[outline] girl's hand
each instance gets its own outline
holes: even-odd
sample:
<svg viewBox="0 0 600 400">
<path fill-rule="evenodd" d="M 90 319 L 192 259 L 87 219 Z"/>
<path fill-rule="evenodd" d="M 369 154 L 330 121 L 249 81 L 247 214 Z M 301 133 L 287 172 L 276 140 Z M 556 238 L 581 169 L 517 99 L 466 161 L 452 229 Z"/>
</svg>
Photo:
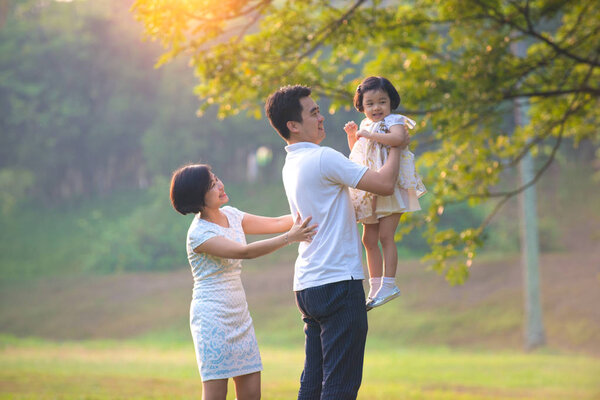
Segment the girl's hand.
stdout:
<svg viewBox="0 0 600 400">
<path fill-rule="evenodd" d="M 310 242 L 314 236 L 318 232 L 314 229 L 317 227 L 317 223 L 310 226 L 308 225 L 312 218 L 313 217 L 308 217 L 302 222 L 299 212 L 294 224 L 287 234 L 287 239 L 290 243 L 303 241 Z"/>
<path fill-rule="evenodd" d="M 355 136 L 358 129 L 358 128 L 357 124 L 353 121 L 350 121 L 345 124 L 344 129 L 347 134 L 348 135 L 353 137 Z"/>
<path fill-rule="evenodd" d="M 372 135 L 369 131 L 365 130 L 361 130 L 356 133 L 357 140 L 358 139 L 362 137 L 367 138 L 365 139 L 370 139 Z"/>
</svg>

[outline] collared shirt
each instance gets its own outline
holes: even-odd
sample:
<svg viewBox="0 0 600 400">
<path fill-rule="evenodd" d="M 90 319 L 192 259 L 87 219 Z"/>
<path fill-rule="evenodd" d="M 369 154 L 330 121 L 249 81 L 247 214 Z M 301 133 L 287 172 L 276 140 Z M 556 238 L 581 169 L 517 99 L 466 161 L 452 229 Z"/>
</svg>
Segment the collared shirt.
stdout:
<svg viewBox="0 0 600 400">
<path fill-rule="evenodd" d="M 293 289 L 297 291 L 339 281 L 364 278 L 362 263 L 362 253 L 354 209 L 351 203 L 348 187 L 355 187 L 368 169 L 351 161 L 342 154 L 328 147 L 323 147 L 307 141 L 286 146 L 287 155 L 282 172 L 283 182 L 293 218 L 299 213 L 303 219 L 312 216 L 312 223 L 318 223 L 317 232 L 311 243 L 300 242 L 295 268 Z"/>
</svg>

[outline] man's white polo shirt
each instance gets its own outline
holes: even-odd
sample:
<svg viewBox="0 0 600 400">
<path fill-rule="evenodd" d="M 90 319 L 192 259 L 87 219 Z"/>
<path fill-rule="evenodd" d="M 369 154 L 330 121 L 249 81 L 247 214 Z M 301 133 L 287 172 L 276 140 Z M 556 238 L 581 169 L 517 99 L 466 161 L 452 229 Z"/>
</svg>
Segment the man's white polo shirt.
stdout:
<svg viewBox="0 0 600 400">
<path fill-rule="evenodd" d="M 286 146 L 287 155 L 282 172 L 283 182 L 293 218 L 299 213 L 303 219 L 312 216 L 312 223 L 318 223 L 317 233 L 311 243 L 300 242 L 295 267 L 293 290 L 297 291 L 330 283 L 354 279 L 364 279 L 362 263 L 362 252 L 354 210 L 349 195 L 348 186 L 355 187 L 368 169 L 351 161 L 342 154 L 328 147 L 323 147 L 307 141 Z"/>
</svg>

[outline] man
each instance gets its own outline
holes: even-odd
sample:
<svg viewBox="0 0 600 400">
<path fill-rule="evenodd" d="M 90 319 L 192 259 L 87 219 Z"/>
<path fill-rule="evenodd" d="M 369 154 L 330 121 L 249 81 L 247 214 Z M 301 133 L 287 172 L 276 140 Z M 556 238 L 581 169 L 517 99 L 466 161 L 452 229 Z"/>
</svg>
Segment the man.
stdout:
<svg viewBox="0 0 600 400">
<path fill-rule="evenodd" d="M 296 301 L 305 323 L 305 361 L 298 398 L 302 400 L 322 399 L 335 400 L 356 399 L 361 382 L 367 327 L 367 316 L 362 282 L 364 278 L 361 246 L 353 207 L 349 195 L 348 186 L 385 196 L 392 193 L 397 179 L 399 168 L 399 148 L 392 148 L 386 163 L 378 172 L 354 163 L 342 154 L 330 148 L 318 146 L 325 137 L 324 119 L 307 86 L 285 86 L 270 95 L 265 107 L 270 123 L 286 142 L 287 157 L 282 172 L 284 185 L 292 215 L 299 213 L 304 218 L 310 216 L 318 226 L 316 235 L 311 243 L 300 243 L 295 267 L 294 286 Z"/>
</svg>

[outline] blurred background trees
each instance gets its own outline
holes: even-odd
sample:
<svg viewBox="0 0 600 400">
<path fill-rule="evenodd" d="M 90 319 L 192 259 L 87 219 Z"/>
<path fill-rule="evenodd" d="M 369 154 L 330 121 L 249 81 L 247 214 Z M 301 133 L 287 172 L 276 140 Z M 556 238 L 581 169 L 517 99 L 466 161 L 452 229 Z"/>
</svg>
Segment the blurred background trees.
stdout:
<svg viewBox="0 0 600 400">
<path fill-rule="evenodd" d="M 275 140 L 264 122 L 244 119 L 217 120 L 211 110 L 202 121 L 196 117 L 197 101 L 193 93 L 193 73 L 184 60 L 159 70 L 153 68 L 161 50 L 156 45 L 141 42 L 141 28 L 131 17 L 128 4 L 118 1 L 87 2 L 23 1 L 4 1 L 6 12 L 0 31 L 0 181 L 3 193 L 12 193 L 1 198 L 5 207 L 24 195 L 50 202 L 107 194 L 129 187 L 148 187 L 156 176 L 167 175 L 182 163 L 202 160 L 213 164 L 219 173 L 230 179 L 244 175 L 246 153 Z"/>
<path fill-rule="evenodd" d="M 256 168 L 255 185 L 248 185 L 247 189 L 263 196 L 256 204 L 255 212 L 284 213 L 288 205 L 280 188 L 280 167 L 284 153 L 282 142 L 265 120 L 240 116 L 224 119 L 217 118 L 218 108 L 208 109 L 201 119 L 195 114 L 200 104 L 194 93 L 194 73 L 184 58 L 159 69 L 153 68 L 162 51 L 156 43 L 142 41 L 142 27 L 130 13 L 131 3 L 115 0 L 93 1 L 1 0 L 0 5 L 0 205 L 0 277 L 18 277 L 59 273 L 104 272 L 139 270 L 163 270 L 187 266 L 181 248 L 188 220 L 173 212 L 168 200 L 168 178 L 173 170 L 183 164 L 193 162 L 209 163 L 224 181 L 238 206 L 245 200 L 248 161 L 261 147 L 272 150 L 274 157 Z M 329 144 L 339 148 L 345 145 L 345 136 L 339 136 L 337 145 L 333 134 Z M 341 116 L 330 123 L 344 124 Z"/>
</svg>

